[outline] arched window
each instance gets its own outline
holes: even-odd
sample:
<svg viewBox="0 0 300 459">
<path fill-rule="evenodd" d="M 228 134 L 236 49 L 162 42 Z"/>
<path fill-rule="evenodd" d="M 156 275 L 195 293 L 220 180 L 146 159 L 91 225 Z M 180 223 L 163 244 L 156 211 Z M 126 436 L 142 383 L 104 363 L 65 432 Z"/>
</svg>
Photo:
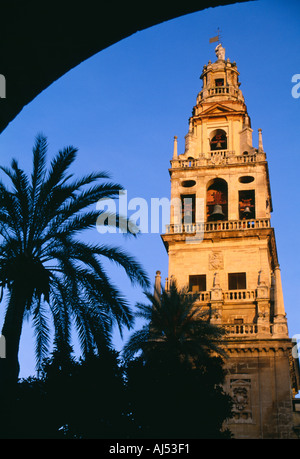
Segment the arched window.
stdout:
<svg viewBox="0 0 300 459">
<path fill-rule="evenodd" d="M 221 129 L 216 129 L 218 130 L 213 131 L 210 136 L 210 149 L 211 151 L 218 150 L 226 150 L 227 148 L 227 136 L 225 131 Z"/>
<path fill-rule="evenodd" d="M 206 201 L 206 211 L 207 221 L 228 220 L 228 189 L 227 182 L 222 179 L 217 178 L 210 181 L 207 186 Z"/>
<path fill-rule="evenodd" d="M 186 195 L 181 195 L 182 223 L 183 224 L 191 224 L 195 223 L 195 216 L 196 218 L 195 209 L 195 204 L 196 198 L 195 194 L 190 194 Z"/>
<path fill-rule="evenodd" d="M 255 191 L 253 190 L 242 190 L 244 191 L 239 191 L 239 218 L 240 220 L 249 219 L 255 219 Z"/>
<path fill-rule="evenodd" d="M 194 158 L 192 157 L 188 157 L 188 167 L 192 167 L 193 166 Z"/>
</svg>

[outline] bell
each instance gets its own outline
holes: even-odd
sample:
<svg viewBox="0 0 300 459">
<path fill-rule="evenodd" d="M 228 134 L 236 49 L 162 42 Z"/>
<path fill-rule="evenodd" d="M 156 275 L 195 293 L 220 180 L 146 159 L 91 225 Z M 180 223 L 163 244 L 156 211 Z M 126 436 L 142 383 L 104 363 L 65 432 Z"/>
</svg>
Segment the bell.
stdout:
<svg viewBox="0 0 300 459">
<path fill-rule="evenodd" d="M 251 213 L 251 211 L 248 205 L 247 208 L 246 206 L 243 212 L 243 216 L 246 218 L 250 217 Z"/>
<path fill-rule="evenodd" d="M 211 218 L 215 220 L 222 220 L 225 216 L 222 210 L 222 206 L 218 204 L 217 203 L 214 207 L 214 209 L 211 215 Z"/>
</svg>

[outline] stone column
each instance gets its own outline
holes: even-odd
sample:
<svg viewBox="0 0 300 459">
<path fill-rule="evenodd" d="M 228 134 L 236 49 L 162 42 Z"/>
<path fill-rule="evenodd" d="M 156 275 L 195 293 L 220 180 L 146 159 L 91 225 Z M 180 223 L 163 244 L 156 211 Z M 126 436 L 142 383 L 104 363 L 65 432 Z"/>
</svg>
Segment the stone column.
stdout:
<svg viewBox="0 0 300 459">
<path fill-rule="evenodd" d="M 275 284 L 274 299 L 274 316 L 273 335 L 278 335 L 287 337 L 288 335 L 287 322 L 284 304 L 282 286 L 281 278 L 281 274 L 279 266 L 277 265 L 274 271 Z"/>
<path fill-rule="evenodd" d="M 161 294 L 161 273 L 160 271 L 156 271 L 155 281 L 154 292 L 154 297 L 157 299 L 159 299 Z"/>
<path fill-rule="evenodd" d="M 258 129 L 258 150 L 259 152 L 263 152 L 264 151 L 263 149 L 262 134 L 262 129 Z"/>
<path fill-rule="evenodd" d="M 258 333 L 261 337 L 270 335 L 270 290 L 263 278 L 263 273 L 260 269 L 258 276 L 258 282 L 256 291 L 257 309 L 257 321 Z"/>
<path fill-rule="evenodd" d="M 167 276 L 165 279 L 165 291 L 168 292 L 169 288 L 169 281 Z"/>
<path fill-rule="evenodd" d="M 173 160 L 177 160 L 178 159 L 178 155 L 177 140 L 177 136 L 174 136 L 174 141 L 173 156 Z"/>
<path fill-rule="evenodd" d="M 277 316 L 285 317 L 286 315 L 285 311 L 283 295 L 281 277 L 281 272 L 279 266 L 276 266 L 274 271 L 275 281 L 275 296 L 274 301 L 275 299 L 274 315 Z"/>
</svg>

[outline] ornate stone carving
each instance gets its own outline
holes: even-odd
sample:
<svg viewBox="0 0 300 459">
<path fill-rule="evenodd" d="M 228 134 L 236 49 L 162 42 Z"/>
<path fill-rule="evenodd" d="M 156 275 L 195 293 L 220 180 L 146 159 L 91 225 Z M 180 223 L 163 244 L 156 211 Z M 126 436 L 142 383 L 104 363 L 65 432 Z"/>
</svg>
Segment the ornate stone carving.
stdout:
<svg viewBox="0 0 300 459">
<path fill-rule="evenodd" d="M 212 270 L 219 270 L 224 268 L 224 263 L 223 256 L 222 252 L 213 251 L 215 252 L 211 252 L 209 256 L 209 269 Z"/>
<path fill-rule="evenodd" d="M 244 387 L 236 387 L 233 391 L 233 397 L 234 405 L 235 409 L 239 411 L 240 412 L 244 410 L 248 404 L 248 392 L 246 388 Z"/>
<path fill-rule="evenodd" d="M 232 422 L 239 423 L 247 423 L 252 422 L 251 394 L 251 379 L 230 378 L 230 390 L 233 401 L 233 417 Z"/>
<path fill-rule="evenodd" d="M 210 160 L 212 164 L 216 165 L 220 165 L 225 163 L 226 162 L 226 158 L 220 154 L 214 154 L 214 155 L 210 157 L 212 158 Z"/>
</svg>

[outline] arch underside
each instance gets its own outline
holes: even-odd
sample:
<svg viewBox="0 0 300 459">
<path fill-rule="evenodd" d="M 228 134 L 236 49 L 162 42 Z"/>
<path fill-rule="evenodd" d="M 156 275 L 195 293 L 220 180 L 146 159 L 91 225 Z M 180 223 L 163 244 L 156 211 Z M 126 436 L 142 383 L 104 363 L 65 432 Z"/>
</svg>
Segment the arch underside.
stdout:
<svg viewBox="0 0 300 459">
<path fill-rule="evenodd" d="M 70 70 L 88 58 L 115 43 L 139 31 L 177 17 L 212 7 L 248 1 L 249 0 L 208 0 L 180 2 L 159 2 L 155 1 L 144 3 L 139 6 L 134 2 L 99 2 L 88 0 L 84 2 L 59 1 L 43 2 L 34 0 L 23 2 L 13 0 L 1 4 L 0 73 L 6 78 L 6 98 L 0 98 L 0 134 L 26 105 L 51 84 Z"/>
</svg>

